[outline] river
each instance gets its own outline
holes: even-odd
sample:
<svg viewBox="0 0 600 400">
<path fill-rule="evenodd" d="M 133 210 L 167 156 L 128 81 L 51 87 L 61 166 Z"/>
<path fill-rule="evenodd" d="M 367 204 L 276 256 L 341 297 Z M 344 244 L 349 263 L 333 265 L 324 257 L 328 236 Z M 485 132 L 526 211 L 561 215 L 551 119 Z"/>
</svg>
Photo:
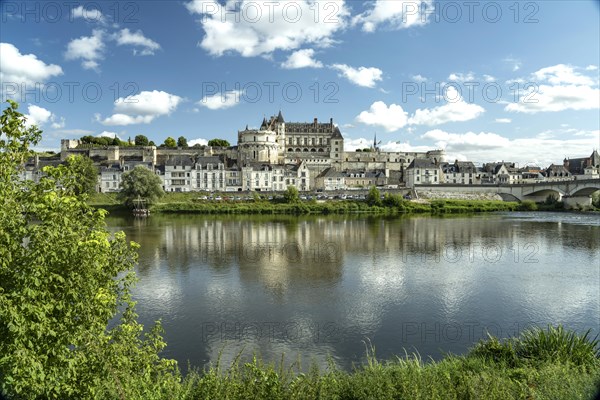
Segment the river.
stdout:
<svg viewBox="0 0 600 400">
<path fill-rule="evenodd" d="M 139 281 L 133 292 L 141 322 L 147 326 L 161 318 L 168 346 L 163 355 L 178 360 L 184 369 L 188 363 L 199 368 L 218 360 L 228 365 L 242 350 L 245 358 L 255 352 L 266 361 L 279 361 L 284 354 L 286 364 L 299 359 L 304 368 L 313 362 L 323 367 L 330 360 L 345 370 L 365 359 L 366 345 L 375 346 L 377 358 L 388 359 L 397 355 L 417 353 L 424 359 L 440 359 L 446 352 L 461 354 L 489 332 L 500 337 L 514 336 L 528 327 L 562 323 L 571 330 L 600 332 L 600 219 L 598 215 L 570 213 L 501 213 L 442 218 L 427 216 L 401 217 L 327 216 L 236 216 L 154 215 L 146 219 L 107 217 L 108 229 L 126 231 L 128 238 L 141 244 L 139 265 L 136 269 Z"/>
</svg>

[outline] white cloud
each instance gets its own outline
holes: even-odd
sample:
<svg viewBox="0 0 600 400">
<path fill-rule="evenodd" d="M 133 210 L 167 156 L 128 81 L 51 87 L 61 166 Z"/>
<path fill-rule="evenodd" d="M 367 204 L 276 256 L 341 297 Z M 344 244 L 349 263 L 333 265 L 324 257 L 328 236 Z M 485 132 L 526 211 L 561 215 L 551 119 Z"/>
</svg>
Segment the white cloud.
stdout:
<svg viewBox="0 0 600 400">
<path fill-rule="evenodd" d="M 334 43 L 333 35 L 344 28 L 349 12 L 343 0 L 335 0 L 324 2 L 316 2 L 312 0 L 296 0 L 292 2 L 279 2 L 244 0 L 238 2 L 228 1 L 225 6 L 215 0 L 193 0 L 185 5 L 189 11 L 202 17 L 199 22 L 206 33 L 198 45 L 214 56 L 221 56 L 228 52 L 234 52 L 246 57 L 251 57 L 270 54 L 276 50 L 294 50 L 306 44 L 312 44 L 322 47 L 329 46 Z"/>
<path fill-rule="evenodd" d="M 431 146 L 413 146 L 408 142 L 398 142 L 388 141 L 388 142 L 379 146 L 382 151 L 389 152 L 425 152 L 431 150 Z"/>
<path fill-rule="evenodd" d="M 600 89 L 589 87 L 590 86 L 564 85 L 551 86 L 547 85 L 540 85 L 535 92 L 523 93 L 518 103 L 514 103 L 508 104 L 505 108 L 506 111 L 533 114 L 540 112 L 555 112 L 567 110 L 588 110 L 600 108 Z"/>
<path fill-rule="evenodd" d="M 356 121 L 367 125 L 383 127 L 387 132 L 392 132 L 402 128 L 407 125 L 424 125 L 431 126 L 443 124 L 449 122 L 462 122 L 474 119 L 486 111 L 479 105 L 466 103 L 460 96 L 454 87 L 448 87 L 446 99 L 452 100 L 444 105 L 430 109 L 418 109 L 408 119 L 407 114 L 400 105 L 392 104 L 388 107 L 384 102 L 379 101 L 372 104 L 369 111 L 363 111 L 356 117 Z"/>
<path fill-rule="evenodd" d="M 406 126 L 408 119 L 407 114 L 400 105 L 392 104 L 388 107 L 384 102 L 379 101 L 372 104 L 369 111 L 363 111 L 356 117 L 356 121 L 370 126 L 380 126 L 388 132 L 394 132 Z"/>
<path fill-rule="evenodd" d="M 369 148 L 372 146 L 372 139 L 370 142 L 368 139 L 362 138 L 355 139 L 345 138 L 344 143 L 344 151 L 349 152 L 353 152 L 358 149 L 362 149 Z"/>
<path fill-rule="evenodd" d="M 202 146 L 207 146 L 208 144 L 208 140 L 200 138 L 196 138 L 198 139 L 189 140 L 187 144 L 191 147 L 197 144 L 198 144 Z"/>
<path fill-rule="evenodd" d="M 423 75 L 418 74 L 417 75 L 413 75 L 412 78 L 415 81 L 419 83 L 427 82 L 427 78 L 422 76 Z"/>
<path fill-rule="evenodd" d="M 36 83 L 42 83 L 54 76 L 58 76 L 63 74 L 63 70 L 60 66 L 53 64 L 48 64 L 38 59 L 36 55 L 32 54 L 21 54 L 18 48 L 9 43 L 0 43 L 0 81 L 5 85 L 12 83 L 20 85 L 33 85 Z"/>
<path fill-rule="evenodd" d="M 598 70 L 598 66 L 594 65 L 590 65 L 586 67 L 585 70 L 589 71 L 593 71 Z"/>
<path fill-rule="evenodd" d="M 167 93 L 168 92 L 153 90 L 155 91 L 143 91 L 138 94 L 117 99 L 114 103 L 115 105 L 114 109 L 115 113 L 111 116 L 102 120 L 100 116 L 96 114 L 96 120 L 105 125 L 117 125 L 148 124 L 158 117 L 172 113 L 183 99 L 181 97 Z"/>
<path fill-rule="evenodd" d="M 52 115 L 50 111 L 42 107 L 30 104 L 28 107 L 28 114 L 25 115 L 26 119 L 26 126 L 37 125 L 39 128 L 49 121 Z"/>
<path fill-rule="evenodd" d="M 286 69 L 314 68 L 322 68 L 323 64 L 319 61 L 313 58 L 315 53 L 314 49 L 303 49 L 295 52 L 291 54 L 285 62 L 280 65 Z"/>
<path fill-rule="evenodd" d="M 89 3 L 85 8 L 81 5 L 72 9 L 71 10 L 71 18 L 74 19 L 83 18 L 87 22 L 94 22 L 105 23 L 105 19 L 100 9 L 89 7 L 94 3 Z"/>
<path fill-rule="evenodd" d="M 580 157 L 589 155 L 596 146 L 600 138 L 600 131 L 579 131 L 580 135 L 566 136 L 570 139 L 554 139 L 551 131 L 542 132 L 534 137 L 527 137 L 511 139 L 499 134 L 490 132 L 482 132 L 450 133 L 437 129 L 427 132 L 421 136 L 422 139 L 431 141 L 433 145 L 446 150 L 448 160 L 465 159 L 477 162 L 488 162 L 504 160 L 518 163 L 522 166 L 527 164 L 545 167 L 553 163 L 560 163 L 564 156 Z M 555 135 L 560 138 L 566 135 Z"/>
<path fill-rule="evenodd" d="M 523 86 L 518 92 L 519 102 L 507 104 L 505 108 L 506 111 L 534 114 L 540 112 L 555 112 L 567 110 L 588 110 L 600 108 L 600 92 L 597 79 L 584 75 L 577 71 L 580 68 L 562 64 L 543 68 L 530 75 L 529 82 L 536 83 L 525 84 L 525 79 L 507 81 L 507 84 L 518 83 Z"/>
<path fill-rule="evenodd" d="M 512 121 L 512 119 L 508 118 L 499 118 L 495 119 L 495 122 L 498 123 L 511 123 Z"/>
<path fill-rule="evenodd" d="M 227 109 L 235 106 L 239 104 L 242 93 L 242 91 L 230 91 L 222 94 L 218 93 L 214 95 L 205 97 L 196 103 L 201 106 L 205 107 L 211 110 Z"/>
<path fill-rule="evenodd" d="M 486 83 L 487 82 L 495 82 L 496 80 L 496 78 L 495 77 L 490 75 L 484 74 L 483 77 Z"/>
<path fill-rule="evenodd" d="M 118 46 L 129 45 L 143 48 L 139 51 L 135 48 L 132 53 L 135 55 L 154 55 L 156 51 L 162 47 L 158 43 L 144 36 L 143 32 L 140 30 L 133 32 L 126 28 L 121 30 L 116 34 L 114 36 Z"/>
<path fill-rule="evenodd" d="M 104 56 L 103 53 L 105 49 L 104 36 L 105 35 L 104 31 L 95 29 L 92 33 L 92 36 L 84 36 L 70 41 L 67 46 L 67 50 L 64 57 L 68 60 L 73 60 L 82 59 L 82 68 L 89 69 L 98 70 L 99 65 L 98 61 L 102 60 Z"/>
<path fill-rule="evenodd" d="M 469 72 L 465 74 L 463 73 L 451 73 L 448 78 L 450 81 L 459 82 L 471 82 L 475 80 L 475 76 L 473 72 Z"/>
<path fill-rule="evenodd" d="M 376 86 L 376 82 L 381 81 L 383 72 L 380 69 L 372 67 L 360 67 L 357 69 L 344 64 L 334 64 L 330 67 L 340 72 L 340 76 L 343 76 L 351 82 L 359 86 L 372 88 Z"/>
<path fill-rule="evenodd" d="M 433 0 L 376 0 L 372 7 L 368 10 L 356 16 L 352 19 L 352 25 L 361 25 L 364 32 L 373 32 L 381 25 L 394 29 L 399 29 L 425 25 L 428 21 L 428 17 L 433 7 Z"/>
<path fill-rule="evenodd" d="M 36 105 L 28 104 L 28 113 L 24 115 L 26 119 L 26 126 L 29 127 L 35 125 L 39 128 L 43 128 L 45 124 L 50 123 L 53 129 L 59 129 L 65 127 L 65 121 L 64 117 L 59 117 L 50 111 L 42 107 Z"/>
<path fill-rule="evenodd" d="M 567 84 L 568 85 L 593 85 L 594 83 L 592 79 L 577 72 L 575 72 L 573 67 L 562 64 L 559 64 L 554 66 L 543 68 L 537 71 L 533 75 L 537 81 L 546 81 L 553 85 Z"/>
<path fill-rule="evenodd" d="M 451 86 L 446 90 L 446 97 L 449 101 L 445 105 L 429 109 L 417 109 L 409 120 L 409 124 L 414 125 L 426 125 L 431 126 L 438 125 L 449 122 L 462 122 L 471 120 L 476 118 L 485 112 L 484 108 L 478 105 L 465 102 L 455 88 Z"/>
</svg>

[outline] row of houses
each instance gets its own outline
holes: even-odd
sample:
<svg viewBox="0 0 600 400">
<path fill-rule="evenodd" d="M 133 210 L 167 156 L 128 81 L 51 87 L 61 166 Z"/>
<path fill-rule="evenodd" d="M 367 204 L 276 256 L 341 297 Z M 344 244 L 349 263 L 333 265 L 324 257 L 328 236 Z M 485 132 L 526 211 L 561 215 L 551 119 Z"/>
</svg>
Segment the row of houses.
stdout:
<svg viewBox="0 0 600 400">
<path fill-rule="evenodd" d="M 488 163 L 478 166 L 468 161 L 442 162 L 427 158 L 415 158 L 406 169 L 401 171 L 381 170 L 326 168 L 313 178 L 306 160 L 299 159 L 295 162 L 284 164 L 249 162 L 240 167 L 235 160 L 223 155 L 205 155 L 173 154 L 160 156 L 156 161 L 136 156 L 122 156 L 118 162 L 98 161 L 99 173 L 97 188 L 99 192 L 118 192 L 120 188 L 122 174 L 140 165 L 151 170 L 161 178 L 165 192 L 192 192 L 196 191 L 219 192 L 254 191 L 284 191 L 290 185 L 301 191 L 323 190 L 331 191 L 366 188 L 373 186 L 393 188 L 443 184 L 474 185 L 518 184 L 575 179 L 591 179 L 600 177 L 600 157 L 595 150 L 590 157 L 569 160 L 565 159 L 562 165 L 553 164 L 544 169 L 533 166 L 518 167 L 515 163 L 507 162 Z M 27 162 L 22 173 L 22 179 L 39 180 L 44 166 L 62 163 L 60 157 L 40 159 L 36 156 Z"/>
<path fill-rule="evenodd" d="M 178 156 L 170 156 L 157 165 L 150 162 L 145 162 L 138 160 L 124 160 L 120 163 L 100 167 L 99 186 L 98 191 L 103 192 L 114 192 L 119 191 L 122 174 L 140 165 L 152 170 L 163 180 L 163 189 L 167 192 L 189 192 L 198 191 L 219 192 L 242 191 L 283 191 L 289 186 L 294 186 L 303 191 L 308 191 L 312 189 L 307 167 L 304 162 L 293 164 L 280 165 L 256 163 L 246 165 L 240 168 L 235 163 L 227 166 L 227 161 L 224 157 L 212 156 L 200 157 Z"/>
</svg>

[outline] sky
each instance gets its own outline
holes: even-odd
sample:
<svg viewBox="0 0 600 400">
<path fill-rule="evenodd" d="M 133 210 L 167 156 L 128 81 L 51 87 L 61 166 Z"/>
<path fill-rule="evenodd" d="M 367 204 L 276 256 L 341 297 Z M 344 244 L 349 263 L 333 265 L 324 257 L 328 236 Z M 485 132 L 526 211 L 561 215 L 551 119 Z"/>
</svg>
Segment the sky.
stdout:
<svg viewBox="0 0 600 400">
<path fill-rule="evenodd" d="M 248 1 L 110 1 L 82 2 L 1 0 L 0 5 L 0 96 L 20 102 L 20 111 L 44 131 L 38 150 L 59 150 L 61 139 L 75 139 L 85 135 L 106 135 L 127 140 L 141 133 L 160 145 L 167 137 L 185 136 L 191 145 L 219 137 L 236 144 L 238 130 L 259 126 L 263 118 L 282 112 L 286 122 L 334 121 L 343 133 L 347 152 L 372 145 L 375 134 L 383 151 L 421 151 L 445 148 L 448 160 L 469 160 L 479 163 L 505 160 L 545 167 L 569 157 L 583 157 L 600 148 L 600 3 L 596 1 L 471 1 L 397 0 L 355 1 L 333 0 Z"/>
</svg>

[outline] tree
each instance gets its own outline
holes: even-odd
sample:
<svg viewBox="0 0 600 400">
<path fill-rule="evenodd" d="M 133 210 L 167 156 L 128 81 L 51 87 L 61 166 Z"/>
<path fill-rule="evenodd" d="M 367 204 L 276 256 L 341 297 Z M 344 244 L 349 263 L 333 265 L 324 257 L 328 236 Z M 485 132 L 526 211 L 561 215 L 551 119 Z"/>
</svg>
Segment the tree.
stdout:
<svg viewBox="0 0 600 400">
<path fill-rule="evenodd" d="M 147 146 L 149 145 L 149 141 L 147 137 L 144 135 L 138 135 L 134 137 L 134 142 L 136 146 Z"/>
<path fill-rule="evenodd" d="M 164 146 L 169 148 L 173 148 L 177 147 L 177 143 L 174 138 L 170 137 L 168 137 L 164 142 Z"/>
<path fill-rule="evenodd" d="M 156 146 L 155 142 L 154 141 L 150 141 L 148 145 L 151 146 Z"/>
<path fill-rule="evenodd" d="M 382 204 L 381 199 L 380 191 L 378 190 L 376 186 L 372 186 L 367 195 L 366 200 L 368 204 L 372 206 L 374 205 L 379 206 Z"/>
<path fill-rule="evenodd" d="M 69 168 L 67 169 L 74 174 L 74 185 L 73 189 L 76 194 L 90 194 L 95 193 L 98 182 L 98 170 L 94 165 L 92 160 L 88 157 L 77 155 L 71 155 L 66 160 L 66 164 Z"/>
<path fill-rule="evenodd" d="M 181 136 L 177 139 L 177 146 L 180 147 L 188 147 L 187 139 L 185 137 Z"/>
<path fill-rule="evenodd" d="M 138 165 L 133 170 L 126 172 L 122 175 L 121 184 L 122 189 L 119 196 L 127 205 L 133 206 L 133 201 L 139 197 L 145 200 L 149 204 L 155 203 L 164 193 L 162 189 L 162 180 L 152 171 L 144 166 Z"/>
<path fill-rule="evenodd" d="M 208 141 L 208 146 L 215 147 L 230 147 L 230 143 L 226 140 L 222 139 L 212 139 Z"/>
<path fill-rule="evenodd" d="M 289 185 L 283 195 L 284 199 L 287 203 L 297 203 L 299 200 L 299 194 L 298 189 L 294 186 Z"/>
<path fill-rule="evenodd" d="M 45 175 L 38 182 L 18 180 L 17 176 L 22 164 L 31 153 L 28 146 L 39 142 L 41 133 L 36 126 L 26 128 L 24 118 L 15 102 L 9 101 L 10 105 L 0 116 L 0 242 L 0 397 L 25 399 L 94 398 L 147 398 L 153 392 L 165 394 L 177 385 L 179 379 L 174 361 L 160 358 L 157 353 L 164 347 L 159 324 L 143 337 L 143 327 L 138 323 L 130 291 L 135 278 L 132 268 L 137 261 L 137 244 L 127 242 L 124 233 L 109 234 L 104 225 L 105 211 L 90 207 L 82 196 L 78 196 L 71 181 L 76 175 L 69 164 L 44 168 Z"/>
</svg>

